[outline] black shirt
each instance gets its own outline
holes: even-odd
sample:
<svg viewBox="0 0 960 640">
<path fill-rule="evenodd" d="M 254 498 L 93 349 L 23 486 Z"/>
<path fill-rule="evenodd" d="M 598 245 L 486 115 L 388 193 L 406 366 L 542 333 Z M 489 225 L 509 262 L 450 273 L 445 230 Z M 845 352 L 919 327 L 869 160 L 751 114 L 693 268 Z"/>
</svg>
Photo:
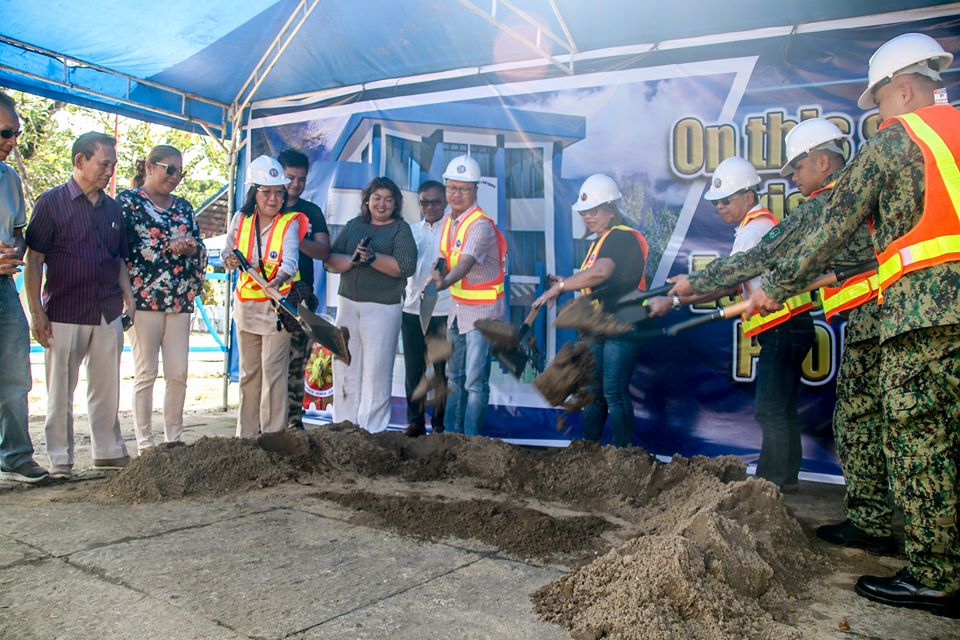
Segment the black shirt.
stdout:
<svg viewBox="0 0 960 640">
<path fill-rule="evenodd" d="M 309 222 L 309 228 L 304 239 L 313 240 L 314 233 L 329 233 L 324 214 L 319 206 L 300 197 L 295 206 L 284 208 L 283 213 L 294 211 L 305 214 Z M 299 272 L 302 281 L 312 287 L 314 280 L 314 261 L 312 257 L 307 255 L 301 250 L 299 254 Z"/>
<path fill-rule="evenodd" d="M 615 269 L 607 280 L 593 288 L 593 296 L 600 301 L 604 309 L 609 311 L 617 299 L 637 288 L 644 274 L 646 265 L 642 251 L 633 233 L 623 230 L 613 229 L 605 240 L 596 259 L 609 258 L 615 263 Z"/>
</svg>

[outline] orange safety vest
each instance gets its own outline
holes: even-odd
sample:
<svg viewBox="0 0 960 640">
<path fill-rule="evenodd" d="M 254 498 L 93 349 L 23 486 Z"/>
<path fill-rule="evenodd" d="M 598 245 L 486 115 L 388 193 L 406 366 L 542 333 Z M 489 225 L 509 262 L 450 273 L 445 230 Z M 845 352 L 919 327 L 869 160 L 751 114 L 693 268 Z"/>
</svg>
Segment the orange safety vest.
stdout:
<svg viewBox="0 0 960 640">
<path fill-rule="evenodd" d="M 289 225 L 299 221 L 299 240 L 303 238 L 307 231 L 308 221 L 304 213 L 289 212 L 275 216 L 265 247 L 266 255 L 262 257 L 263 269 L 267 280 L 273 278 L 283 259 L 282 242 Z M 260 213 L 256 212 L 250 216 L 242 216 L 237 233 L 237 247 L 241 249 L 249 262 L 255 254 L 256 239 L 255 218 Z M 241 301 L 264 301 L 269 299 L 260 286 L 246 272 L 242 272 L 239 277 L 236 292 L 237 299 Z M 291 290 L 294 282 L 300 279 L 299 270 L 294 277 L 281 285 L 277 290 L 284 296 Z"/>
<path fill-rule="evenodd" d="M 470 213 L 466 214 L 455 235 L 454 246 L 450 248 L 449 237 L 453 220 L 449 215 L 443 227 L 439 250 L 446 260 L 449 269 L 454 269 L 459 262 L 465 240 L 470 228 L 479 221 L 490 224 L 497 236 L 500 269 L 495 279 L 480 283 L 468 283 L 466 276 L 449 286 L 450 295 L 455 301 L 465 304 L 489 304 L 495 302 L 504 295 L 504 264 L 507 248 L 506 240 L 490 217 L 477 206 Z"/>
<path fill-rule="evenodd" d="M 881 131 L 898 120 L 923 153 L 925 182 L 923 211 L 919 223 L 904 235 L 894 240 L 878 255 L 880 297 L 884 291 L 904 274 L 947 262 L 960 260 L 960 170 L 957 165 L 960 154 L 960 111 L 950 105 L 935 105 L 922 108 L 914 112 L 888 119 L 880 126 Z"/>
<path fill-rule="evenodd" d="M 811 293 L 807 292 L 790 297 L 785 301 L 782 309 L 765 316 L 755 312 L 749 319 L 745 314 L 741 314 L 741 327 L 745 337 L 753 337 L 773 327 L 783 323 L 795 316 L 811 309 L 813 305 Z M 761 208 L 746 215 L 740 223 L 737 228 L 745 227 L 750 221 L 761 218 L 769 218 L 776 226 L 779 222 L 774 214 L 767 209 Z M 743 288 L 741 287 L 740 291 L 743 296 Z"/>
<path fill-rule="evenodd" d="M 629 232 L 633 234 L 639 245 L 644 259 L 644 272 L 638 285 L 637 289 L 642 290 L 646 289 L 645 271 L 648 254 L 648 244 L 643 235 L 637 230 L 625 225 L 616 225 L 605 232 L 591 244 L 586 256 L 580 268 L 581 271 L 591 268 L 595 263 L 601 248 L 608 235 L 615 229 Z M 592 292 L 592 288 L 584 288 L 580 290 L 585 296 Z"/>
<path fill-rule="evenodd" d="M 827 320 L 844 311 L 855 308 L 868 301 L 877 297 L 879 291 L 877 270 L 873 270 L 848 278 L 841 286 L 824 286 L 819 290 L 822 309 Z M 833 180 L 822 188 L 811 193 L 811 198 L 834 188 L 837 180 Z"/>
</svg>

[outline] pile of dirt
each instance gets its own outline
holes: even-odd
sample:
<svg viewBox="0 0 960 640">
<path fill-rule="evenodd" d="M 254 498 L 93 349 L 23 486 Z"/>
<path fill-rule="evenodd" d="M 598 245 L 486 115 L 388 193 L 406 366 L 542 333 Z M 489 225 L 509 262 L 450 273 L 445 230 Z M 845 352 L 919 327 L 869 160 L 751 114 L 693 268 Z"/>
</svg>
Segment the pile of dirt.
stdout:
<svg viewBox="0 0 960 640">
<path fill-rule="evenodd" d="M 620 335 L 632 330 L 632 325 L 617 321 L 614 316 L 602 311 L 594 302 L 592 298 L 585 296 L 579 296 L 559 309 L 555 322 L 555 327 L 570 328 L 594 335 Z"/>
<path fill-rule="evenodd" d="M 656 534 L 637 537 L 580 569 L 535 592 L 532 596 L 538 615 L 569 630 L 572 637 L 585 640 L 602 638 L 621 639 L 642 637 L 654 639 L 693 638 L 713 640 L 732 638 L 763 638 L 771 640 L 799 640 L 802 634 L 789 626 L 789 606 L 785 606 L 809 577 L 825 569 L 810 547 L 796 520 L 788 514 L 776 489 L 768 483 L 752 480 L 735 482 L 718 491 L 708 489 L 699 496 L 697 510 L 681 504 L 681 511 L 691 511 L 687 517 L 676 517 L 673 526 L 661 526 Z"/>
<path fill-rule="evenodd" d="M 254 441 L 231 438 L 209 438 L 205 437 L 190 445 L 178 443 L 163 444 L 144 452 L 119 474 L 115 476 L 100 489 L 101 497 L 124 503 L 154 502 L 191 496 L 219 496 L 278 484 L 294 478 L 297 472 L 278 455 L 270 453 Z"/>
<path fill-rule="evenodd" d="M 295 479 L 330 482 L 321 498 L 358 509 L 373 525 L 437 541 L 450 537 L 480 540 L 517 556 L 544 558 L 560 552 L 568 559 L 585 558 L 584 550 L 602 551 L 615 539 L 627 542 L 532 595 L 535 608 L 542 618 L 563 626 L 578 638 L 716 638 L 739 637 L 782 639 L 798 637 L 788 625 L 789 598 L 823 568 L 795 519 L 787 511 L 777 488 L 764 481 L 746 477 L 744 466 L 736 457 L 675 459 L 664 465 L 640 449 L 618 449 L 582 442 L 546 451 L 523 449 L 496 440 L 448 434 L 412 439 L 395 432 L 372 434 L 346 423 L 304 433 L 285 431 L 250 440 L 204 439 L 190 446 L 164 446 L 148 452 L 100 489 L 101 500 L 135 502 L 227 494 Z M 442 497 L 430 500 L 416 495 L 386 496 L 350 488 L 360 480 L 387 476 L 409 482 L 434 482 Z M 491 491 L 495 500 L 462 499 L 466 487 Z M 613 523 L 619 527 L 613 538 L 603 534 Z M 587 517 L 556 516 L 557 510 Z"/>
<path fill-rule="evenodd" d="M 475 327 L 491 345 L 494 349 L 515 349 L 519 344 L 519 330 L 510 323 L 498 320 L 490 319 L 482 319 L 475 322 Z"/>
<path fill-rule="evenodd" d="M 595 360 L 588 342 L 584 341 L 563 344 L 552 362 L 533 382 L 534 386 L 553 407 L 561 406 L 569 411 L 576 411 L 590 403 L 593 397 L 590 392 L 595 364 Z"/>
<path fill-rule="evenodd" d="M 600 536 L 615 525 L 600 517 L 592 515 L 557 518 L 536 510 L 499 501 L 474 499 L 444 501 L 413 496 L 385 496 L 363 491 L 355 491 L 347 493 L 319 492 L 310 496 L 334 502 L 372 516 L 373 520 L 359 518 L 360 523 L 386 528 L 407 535 L 424 539 L 442 539 L 448 537 L 478 540 L 521 558 L 547 559 L 560 554 L 567 554 L 592 549 L 598 545 Z"/>
</svg>

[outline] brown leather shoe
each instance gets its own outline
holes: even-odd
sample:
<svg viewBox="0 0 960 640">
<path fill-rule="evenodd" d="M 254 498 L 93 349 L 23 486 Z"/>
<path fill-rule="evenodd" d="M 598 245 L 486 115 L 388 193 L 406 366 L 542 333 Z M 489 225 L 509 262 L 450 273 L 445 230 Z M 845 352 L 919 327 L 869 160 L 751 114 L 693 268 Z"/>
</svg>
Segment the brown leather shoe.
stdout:
<svg viewBox="0 0 960 640">
<path fill-rule="evenodd" d="M 410 423 L 406 428 L 404 432 L 405 435 L 413 438 L 421 436 L 426 435 L 426 429 L 424 424 L 414 423 Z"/>
</svg>

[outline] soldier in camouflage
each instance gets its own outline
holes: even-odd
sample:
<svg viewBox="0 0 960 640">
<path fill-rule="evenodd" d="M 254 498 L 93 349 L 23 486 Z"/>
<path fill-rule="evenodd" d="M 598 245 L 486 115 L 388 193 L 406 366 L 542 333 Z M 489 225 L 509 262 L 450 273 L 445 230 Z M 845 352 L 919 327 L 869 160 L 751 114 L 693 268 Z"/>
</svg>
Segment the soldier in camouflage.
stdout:
<svg viewBox="0 0 960 640">
<path fill-rule="evenodd" d="M 847 519 L 841 523 L 821 526 L 816 535 L 829 542 L 881 554 L 894 554 L 898 548 L 892 534 L 892 510 L 889 503 L 886 461 L 882 450 L 883 424 L 880 399 L 876 392 L 879 380 L 879 310 L 875 302 L 869 300 L 847 313 L 843 354 L 837 382 L 833 429 L 837 452 L 844 474 L 846 489 L 844 504 Z M 681 296 L 682 300 L 726 290 L 771 268 L 785 247 L 815 232 L 822 210 L 829 198 L 830 190 L 845 163 L 839 149 L 819 140 L 843 133 L 825 119 L 810 119 L 797 126 L 790 134 L 796 138 L 803 136 L 804 130 L 826 129 L 825 135 L 810 140 L 815 146 L 801 145 L 791 152 L 788 135 L 788 161 L 781 173 L 792 177 L 801 193 L 809 198 L 772 230 L 751 250 L 713 260 L 702 270 L 690 275 L 682 275 L 669 279 L 676 284 L 669 294 Z M 873 260 L 875 256 L 868 226 L 863 224 L 827 265 L 834 271 L 854 269 Z"/>
<path fill-rule="evenodd" d="M 870 60 L 870 84 L 859 103 L 863 109 L 878 104 L 883 126 L 863 147 L 837 182 L 826 206 L 822 208 L 814 232 L 797 239 L 763 278 L 764 290 L 751 300 L 760 310 L 770 310 L 825 268 L 832 256 L 871 218 L 873 240 L 879 255 L 882 302 L 880 306 L 880 364 L 879 383 L 885 426 L 884 449 L 895 499 L 905 512 L 905 549 L 910 565 L 891 577 L 863 576 L 856 583 L 857 594 L 885 604 L 924 609 L 949 617 L 960 617 L 960 537 L 957 524 L 958 430 L 960 423 L 960 261 L 949 245 L 960 224 L 957 202 L 944 196 L 943 185 L 960 182 L 955 158 L 960 154 L 960 112 L 947 104 L 939 72 L 953 60 L 935 40 L 921 34 L 905 34 L 884 44 Z M 941 253 L 923 253 L 931 247 Z"/>
</svg>

